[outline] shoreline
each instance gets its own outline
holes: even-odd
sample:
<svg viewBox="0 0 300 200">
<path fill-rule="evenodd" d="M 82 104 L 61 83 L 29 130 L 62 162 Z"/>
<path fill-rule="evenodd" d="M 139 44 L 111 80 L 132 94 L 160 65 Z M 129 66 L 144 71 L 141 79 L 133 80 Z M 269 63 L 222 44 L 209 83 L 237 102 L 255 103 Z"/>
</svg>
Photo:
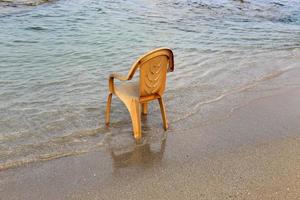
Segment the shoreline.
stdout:
<svg viewBox="0 0 300 200">
<path fill-rule="evenodd" d="M 95 151 L 77 156 L 66 157 L 46 162 L 29 164 L 23 167 L 0 171 L 0 194 L 3 199 L 117 199 L 220 199 L 296 199 L 300 197 L 300 172 L 300 122 L 300 89 L 297 88 L 278 93 L 272 96 L 261 98 L 250 102 L 236 110 L 228 118 L 203 126 L 187 128 L 188 122 L 173 125 L 160 142 L 148 143 L 130 146 L 125 150 L 120 150 L 117 144 L 103 150 Z M 195 122 L 201 116 L 193 116 Z"/>
</svg>

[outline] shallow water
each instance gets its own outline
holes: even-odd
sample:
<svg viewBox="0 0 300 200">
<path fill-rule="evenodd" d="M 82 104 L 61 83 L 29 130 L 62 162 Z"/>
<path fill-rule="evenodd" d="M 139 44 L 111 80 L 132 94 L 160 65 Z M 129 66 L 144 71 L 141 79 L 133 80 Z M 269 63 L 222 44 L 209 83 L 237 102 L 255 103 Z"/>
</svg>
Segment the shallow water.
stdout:
<svg viewBox="0 0 300 200">
<path fill-rule="evenodd" d="M 0 166 L 0 170 L 32 161 L 46 160 L 86 152 L 104 146 L 111 140 L 121 144 L 133 144 L 130 119 L 125 108 L 117 99 L 113 99 L 112 116 L 112 123 L 109 129 L 104 126 L 104 114 L 107 91 L 107 78 L 110 73 L 116 71 L 125 74 L 136 59 L 142 54 L 156 47 L 166 46 L 174 49 L 175 59 L 175 72 L 168 74 L 168 85 L 166 93 L 166 101 L 171 130 L 173 125 L 196 114 L 210 113 L 215 103 L 230 95 L 237 94 L 261 84 L 270 82 L 269 87 L 275 89 L 290 85 L 298 85 L 300 81 L 281 80 L 277 82 L 271 81 L 287 73 L 291 73 L 300 68 L 300 2 L 296 0 L 282 1 L 256 0 L 243 2 L 230 0 L 196 1 L 183 0 L 173 1 L 129 1 L 61 0 L 33 6 L 29 4 L 0 2 Z M 157 104 L 151 103 L 149 117 L 143 124 L 144 140 L 157 141 L 163 139 L 160 117 Z"/>
</svg>

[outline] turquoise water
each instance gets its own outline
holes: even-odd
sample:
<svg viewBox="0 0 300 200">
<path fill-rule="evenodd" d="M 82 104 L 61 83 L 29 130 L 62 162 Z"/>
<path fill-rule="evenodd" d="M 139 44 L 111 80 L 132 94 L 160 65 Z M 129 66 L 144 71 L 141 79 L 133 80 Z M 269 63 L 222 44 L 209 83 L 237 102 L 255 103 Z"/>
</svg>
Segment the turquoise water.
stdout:
<svg viewBox="0 0 300 200">
<path fill-rule="evenodd" d="M 142 54 L 154 48 L 165 46 L 173 48 L 175 56 L 175 72 L 168 75 L 168 86 L 166 94 L 168 113 L 171 125 L 191 117 L 207 106 L 211 106 L 225 97 L 275 78 L 300 67 L 300 0 L 280 1 L 258 0 L 250 1 L 214 0 L 140 1 L 57 0 L 42 4 L 18 1 L 14 4 L 0 1 L 0 157 L 0 169 L 40 160 L 45 160 L 85 152 L 102 146 L 112 140 L 132 142 L 130 118 L 125 108 L 117 99 L 113 99 L 112 127 L 108 129 L 104 125 L 104 115 L 107 91 L 107 77 L 112 72 L 126 73 L 134 61 Z M 162 131 L 159 113 L 157 105 L 150 105 L 151 118 L 143 128 L 147 139 L 159 137 Z M 287 81 L 272 85 L 276 88 L 291 84 Z M 193 93 L 191 98 L 185 97 Z"/>
</svg>

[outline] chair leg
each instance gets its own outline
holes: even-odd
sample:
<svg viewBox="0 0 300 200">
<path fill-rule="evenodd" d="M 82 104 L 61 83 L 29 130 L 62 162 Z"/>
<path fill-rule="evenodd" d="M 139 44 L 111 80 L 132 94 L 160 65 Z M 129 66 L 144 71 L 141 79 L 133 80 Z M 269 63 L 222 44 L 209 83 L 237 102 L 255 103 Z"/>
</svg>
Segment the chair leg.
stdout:
<svg viewBox="0 0 300 200">
<path fill-rule="evenodd" d="M 142 103 L 142 114 L 147 115 L 148 109 L 148 103 Z"/>
<path fill-rule="evenodd" d="M 130 113 L 132 122 L 134 137 L 136 139 L 140 139 L 141 137 L 141 119 L 140 104 L 138 100 L 132 100 L 129 107 L 128 108 L 130 109 L 128 109 Z"/>
<path fill-rule="evenodd" d="M 112 97 L 112 93 L 110 93 L 107 98 L 107 102 L 106 113 L 106 122 L 105 120 L 106 125 L 109 125 L 110 121 L 110 115 L 111 105 Z"/>
<path fill-rule="evenodd" d="M 163 99 L 162 97 L 158 99 L 160 106 L 161 113 L 162 115 L 163 125 L 165 130 L 167 130 L 168 126 L 167 118 L 166 113 L 165 107 L 164 104 Z"/>
</svg>

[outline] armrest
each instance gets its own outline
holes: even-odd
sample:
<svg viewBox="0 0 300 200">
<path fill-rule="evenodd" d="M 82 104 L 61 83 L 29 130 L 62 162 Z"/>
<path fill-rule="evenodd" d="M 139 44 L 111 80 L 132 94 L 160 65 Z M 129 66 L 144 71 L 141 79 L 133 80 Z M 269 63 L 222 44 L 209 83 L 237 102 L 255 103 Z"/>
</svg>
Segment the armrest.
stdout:
<svg viewBox="0 0 300 200">
<path fill-rule="evenodd" d="M 114 93 L 114 79 L 117 79 L 121 81 L 125 81 L 129 80 L 129 78 L 125 76 L 115 73 L 113 73 L 109 75 L 109 89 L 110 93 Z"/>
<path fill-rule="evenodd" d="M 127 77 L 116 73 L 112 73 L 111 75 L 110 73 L 109 79 L 111 79 L 115 78 L 121 81 L 124 81 L 129 80 Z"/>
</svg>

